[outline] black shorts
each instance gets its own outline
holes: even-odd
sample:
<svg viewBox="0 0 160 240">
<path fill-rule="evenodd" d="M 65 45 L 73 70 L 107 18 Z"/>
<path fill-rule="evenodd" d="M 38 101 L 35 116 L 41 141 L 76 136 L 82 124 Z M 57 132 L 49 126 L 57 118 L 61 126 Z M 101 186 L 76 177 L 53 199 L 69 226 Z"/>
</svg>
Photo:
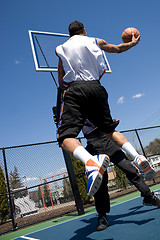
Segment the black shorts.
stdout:
<svg viewBox="0 0 160 240">
<path fill-rule="evenodd" d="M 61 108 L 61 112 L 59 124 L 57 132 L 57 140 L 60 142 L 67 138 L 73 138 L 77 137 L 82 128 L 84 124 L 85 119 L 88 118 L 95 126 L 99 127 L 102 131 L 106 133 L 110 133 L 114 131 L 119 122 L 120 121 L 114 121 L 111 116 L 109 107 L 108 102 L 108 95 L 104 87 L 99 83 L 101 82 L 94 80 L 96 81 L 77 81 L 70 84 L 69 89 L 64 93 L 63 98 L 63 103 Z"/>
</svg>

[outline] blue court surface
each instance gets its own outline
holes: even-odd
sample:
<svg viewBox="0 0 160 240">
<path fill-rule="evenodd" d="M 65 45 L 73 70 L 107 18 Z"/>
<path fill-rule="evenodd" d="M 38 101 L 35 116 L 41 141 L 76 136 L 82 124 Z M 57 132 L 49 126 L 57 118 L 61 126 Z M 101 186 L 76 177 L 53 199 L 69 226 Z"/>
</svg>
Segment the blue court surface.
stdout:
<svg viewBox="0 0 160 240">
<path fill-rule="evenodd" d="M 59 224 L 53 226 L 21 237 L 15 238 L 17 240 L 27 239 L 32 240 L 95 240 L 160 240 L 160 208 L 155 207 L 151 206 L 143 206 L 142 202 L 142 198 L 138 197 L 138 198 L 133 199 L 111 207 L 111 211 L 108 215 L 109 226 L 106 230 L 99 232 L 96 231 L 97 219 L 97 213 L 93 213 L 88 215 L 84 215 L 81 217 Z M 160 190 L 156 192 L 160 195 Z"/>
</svg>

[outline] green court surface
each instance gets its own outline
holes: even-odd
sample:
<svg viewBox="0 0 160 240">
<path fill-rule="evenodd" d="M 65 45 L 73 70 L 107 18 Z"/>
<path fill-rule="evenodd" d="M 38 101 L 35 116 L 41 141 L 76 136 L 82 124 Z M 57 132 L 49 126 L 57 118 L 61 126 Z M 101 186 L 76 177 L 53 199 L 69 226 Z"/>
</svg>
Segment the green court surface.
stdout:
<svg viewBox="0 0 160 240">
<path fill-rule="evenodd" d="M 110 226 L 105 230 L 101 232 L 96 232 L 97 216 L 95 206 L 85 210 L 85 215 L 78 216 L 76 213 L 66 216 L 48 221 L 38 224 L 6 234 L 0 237 L 0 240 L 8 240 L 15 239 L 19 240 L 24 239 L 36 240 L 38 239 L 42 240 L 44 239 L 61 240 L 65 239 L 66 240 L 90 240 L 94 239 L 113 240 L 126 240 L 124 239 L 133 240 L 131 239 L 160 240 L 160 209 L 153 207 L 142 206 L 142 199 L 139 192 L 135 192 L 133 193 L 111 201 L 111 211 L 108 215 L 109 224 Z M 151 187 L 151 191 L 157 191 L 160 195 L 160 184 Z M 146 238 L 146 236 L 150 237 L 152 238 Z"/>
</svg>

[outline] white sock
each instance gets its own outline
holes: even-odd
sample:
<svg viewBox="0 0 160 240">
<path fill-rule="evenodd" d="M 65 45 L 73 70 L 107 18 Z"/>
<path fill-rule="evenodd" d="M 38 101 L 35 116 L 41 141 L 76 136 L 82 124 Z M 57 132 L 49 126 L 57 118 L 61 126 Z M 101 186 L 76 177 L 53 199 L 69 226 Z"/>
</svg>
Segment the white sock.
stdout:
<svg viewBox="0 0 160 240">
<path fill-rule="evenodd" d="M 137 155 L 139 155 L 132 145 L 131 144 L 130 142 L 127 142 L 122 145 L 122 149 L 132 157 L 133 160 Z"/>
<path fill-rule="evenodd" d="M 74 150 L 73 155 L 74 157 L 79 159 L 80 160 L 81 160 L 85 165 L 87 161 L 93 157 L 88 151 L 87 152 L 83 146 L 79 146 Z"/>
</svg>

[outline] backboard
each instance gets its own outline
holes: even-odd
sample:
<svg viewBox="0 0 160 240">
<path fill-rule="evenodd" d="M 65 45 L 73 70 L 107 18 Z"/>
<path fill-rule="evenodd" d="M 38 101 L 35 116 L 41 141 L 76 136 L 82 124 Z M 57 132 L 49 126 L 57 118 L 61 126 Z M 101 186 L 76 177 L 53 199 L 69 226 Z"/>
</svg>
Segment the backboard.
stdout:
<svg viewBox="0 0 160 240">
<path fill-rule="evenodd" d="M 37 72 L 57 72 L 58 62 L 58 58 L 55 53 L 56 47 L 59 45 L 64 43 L 69 37 L 69 35 L 67 34 L 55 33 L 49 32 L 35 31 L 29 30 L 29 35 L 32 52 L 35 65 L 35 68 Z M 111 73 L 111 69 L 105 53 L 103 52 L 104 61 L 105 65 L 105 72 L 107 73 Z"/>
</svg>

